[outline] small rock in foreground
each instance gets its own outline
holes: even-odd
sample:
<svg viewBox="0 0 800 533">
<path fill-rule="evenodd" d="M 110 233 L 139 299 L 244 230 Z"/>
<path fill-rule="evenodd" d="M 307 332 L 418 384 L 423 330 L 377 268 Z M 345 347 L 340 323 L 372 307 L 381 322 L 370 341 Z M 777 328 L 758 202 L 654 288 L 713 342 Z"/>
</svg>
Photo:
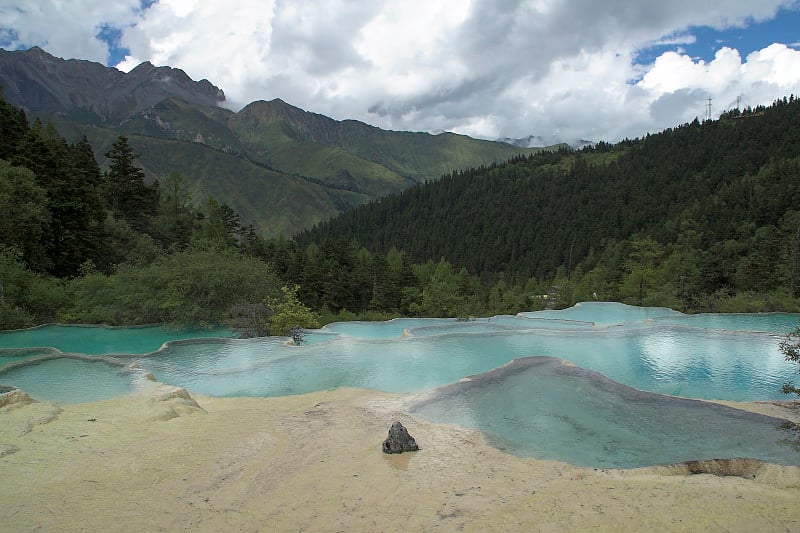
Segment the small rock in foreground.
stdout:
<svg viewBox="0 0 800 533">
<path fill-rule="evenodd" d="M 410 436 L 406 428 L 399 422 L 395 422 L 389 430 L 388 437 L 383 443 L 382 448 L 383 452 L 388 454 L 399 453 L 410 451 L 417 451 L 419 448 L 414 438 Z"/>
</svg>

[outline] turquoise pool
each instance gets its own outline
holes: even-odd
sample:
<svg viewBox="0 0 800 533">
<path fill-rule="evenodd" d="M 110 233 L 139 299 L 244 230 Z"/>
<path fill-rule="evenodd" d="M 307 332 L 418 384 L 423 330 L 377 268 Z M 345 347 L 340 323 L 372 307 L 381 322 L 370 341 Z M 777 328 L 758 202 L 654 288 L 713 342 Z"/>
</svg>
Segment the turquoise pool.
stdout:
<svg viewBox="0 0 800 533">
<path fill-rule="evenodd" d="M 229 333 L 212 338 L 174 338 L 164 346 L 158 332 L 126 329 L 69 328 L 69 344 L 48 329 L 38 338 L 35 330 L 0 334 L 0 361 L 16 361 L 0 367 L 0 384 L 20 387 L 36 398 L 67 403 L 117 396 L 135 390 L 141 372 L 152 371 L 161 382 L 185 387 L 192 392 L 217 396 L 279 396 L 342 387 L 356 387 L 395 392 L 440 391 L 470 375 L 474 382 L 494 384 L 440 397 L 419 410 L 420 415 L 439 421 L 449 421 L 480 428 L 501 446 L 517 454 L 564 459 L 548 446 L 532 442 L 539 426 L 577 443 L 565 428 L 586 428 L 586 434 L 599 434 L 597 428 L 576 414 L 584 411 L 610 428 L 625 410 L 618 406 L 630 404 L 625 395 L 604 395 L 582 386 L 592 380 L 585 375 L 564 376 L 546 366 L 535 365 L 521 373 L 498 378 L 496 369 L 516 360 L 534 356 L 564 360 L 601 376 L 618 386 L 659 395 L 740 401 L 782 399 L 781 385 L 796 376 L 796 369 L 787 363 L 777 347 L 781 339 L 798 325 L 798 314 L 684 315 L 673 310 L 591 302 L 560 311 L 547 311 L 458 322 L 452 319 L 402 319 L 378 323 L 340 323 L 309 332 L 302 346 L 288 346 L 285 338 L 233 339 Z M 114 354 L 114 365 L 103 362 L 77 364 L 18 353 L 26 346 L 50 346 L 78 353 Z M 632 453 L 634 460 L 609 453 L 581 457 L 570 451 L 572 463 L 635 466 L 673 459 Z M 635 403 L 677 413 L 685 406 L 640 399 Z M 542 413 L 569 418 L 565 426 L 542 423 Z M 795 463 L 772 451 L 754 454 L 772 461 Z M 611 432 L 610 443 L 622 442 L 630 428 Z M 719 439 L 708 435 L 696 437 L 717 450 Z M 606 398 L 588 409 L 577 408 L 589 398 Z M 590 440 L 574 449 L 615 447 L 620 445 L 589 444 Z M 750 447 L 730 447 L 726 453 L 744 453 Z M 644 411 L 641 420 L 657 419 L 656 413 Z M 692 459 L 700 458 L 697 450 L 686 448 Z M 528 409 L 525 402 L 535 402 L 541 409 Z M 658 435 L 640 441 L 651 446 Z M 137 363 L 141 370 L 128 370 L 129 363 Z M 733 428 L 724 421 L 712 427 Z M 561 442 L 558 453 L 571 448 Z M 499 421 L 507 418 L 515 422 L 505 425 Z"/>
</svg>

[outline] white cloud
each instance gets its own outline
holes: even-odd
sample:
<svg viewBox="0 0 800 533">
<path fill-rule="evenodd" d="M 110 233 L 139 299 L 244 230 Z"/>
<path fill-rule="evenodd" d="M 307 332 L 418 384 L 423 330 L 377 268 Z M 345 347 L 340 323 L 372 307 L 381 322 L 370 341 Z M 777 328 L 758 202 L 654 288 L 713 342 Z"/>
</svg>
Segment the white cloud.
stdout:
<svg viewBox="0 0 800 533">
<path fill-rule="evenodd" d="M 206 78 L 223 88 L 233 108 L 254 100 L 279 98 L 303 108 L 340 119 L 353 118 L 391 129 L 449 130 L 487 138 L 535 135 L 614 140 L 668 127 L 704 114 L 705 99 L 712 96 L 716 110 L 725 109 L 741 94 L 744 105 L 758 105 L 800 90 L 800 52 L 784 45 L 771 45 L 742 59 L 738 51 L 723 47 L 710 62 L 691 58 L 676 46 L 694 43 L 691 26 L 738 27 L 773 17 L 779 8 L 798 4 L 792 0 L 726 0 L 710 3 L 693 0 L 607 0 L 411 0 L 404 2 L 365 0 L 240 0 L 225 3 L 194 0 L 162 0 L 137 14 L 138 1 L 75 0 L 68 8 L 56 0 L 34 1 L 24 14 L 0 1 L 0 28 L 15 28 L 21 44 L 39 44 L 56 55 L 104 61 L 108 50 L 93 36 L 104 22 L 125 28 L 121 42 L 131 53 L 118 67 L 127 71 L 143 60 L 184 69 L 194 79 Z M 638 65 L 638 51 L 656 46 L 674 45 L 676 51 L 664 52 L 649 65 Z"/>
<path fill-rule="evenodd" d="M 100 2 L 96 0 L 74 0 L 67 2 L 56 0 L 34 0 L 28 1 L 0 0 L 0 28 L 12 29 L 16 37 L 3 45 L 9 49 L 25 48 L 39 46 L 60 57 L 86 59 L 106 63 L 108 56 L 108 46 L 96 36 L 104 23 L 119 28 L 136 22 L 140 5 L 139 0 L 116 0 L 112 2 Z"/>
<path fill-rule="evenodd" d="M 697 40 L 696 36 L 686 33 L 669 36 L 658 40 L 657 40 L 652 43 L 653 46 L 682 45 L 690 44 L 694 44 Z"/>
<path fill-rule="evenodd" d="M 750 85 L 760 82 L 766 83 L 780 87 L 797 90 L 800 77 L 800 52 L 781 44 L 773 44 L 766 48 L 750 54 L 747 59 L 747 63 L 743 68 L 743 72 L 746 82 Z"/>
<path fill-rule="evenodd" d="M 710 93 L 718 92 L 733 80 L 738 80 L 740 75 L 741 61 L 738 51 L 723 46 L 716 54 L 714 60 L 708 63 L 702 60 L 694 60 L 688 56 L 672 52 L 666 52 L 657 58 L 652 68 L 644 76 L 638 85 L 648 91 L 657 98 L 666 93 L 671 93 L 685 88 L 702 89 Z"/>
</svg>

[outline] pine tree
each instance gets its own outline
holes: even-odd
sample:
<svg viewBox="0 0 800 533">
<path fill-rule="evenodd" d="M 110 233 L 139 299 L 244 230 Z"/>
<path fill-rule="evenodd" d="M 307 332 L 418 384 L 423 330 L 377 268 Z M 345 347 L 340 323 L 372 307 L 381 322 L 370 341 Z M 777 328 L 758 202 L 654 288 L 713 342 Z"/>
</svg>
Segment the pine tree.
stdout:
<svg viewBox="0 0 800 533">
<path fill-rule="evenodd" d="M 106 155 L 111 161 L 110 167 L 105 174 L 105 181 L 103 189 L 105 199 L 108 206 L 116 216 L 128 222 L 133 229 L 141 231 L 146 229 L 150 217 L 154 215 L 157 209 L 158 201 L 157 189 L 146 184 L 144 171 L 135 164 L 136 155 L 128 143 L 128 139 L 124 136 L 120 136 Z"/>
<path fill-rule="evenodd" d="M 8 103 L 0 96 L 0 158 L 9 161 L 13 160 L 17 153 L 19 144 L 29 130 L 27 118 L 24 112 Z"/>
</svg>

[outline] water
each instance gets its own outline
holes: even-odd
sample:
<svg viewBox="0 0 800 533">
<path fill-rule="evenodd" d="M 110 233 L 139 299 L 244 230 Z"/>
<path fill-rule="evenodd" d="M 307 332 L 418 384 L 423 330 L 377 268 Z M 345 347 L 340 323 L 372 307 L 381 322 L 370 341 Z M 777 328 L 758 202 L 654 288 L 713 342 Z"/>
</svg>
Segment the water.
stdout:
<svg viewBox="0 0 800 533">
<path fill-rule="evenodd" d="M 136 391 L 141 382 L 143 372 L 133 372 L 123 369 L 133 361 L 121 358 L 119 363 L 109 364 L 101 360 L 93 362 L 85 359 L 76 359 L 65 356 L 70 353 L 93 356 L 113 354 L 141 355 L 157 351 L 167 342 L 186 339 L 231 337 L 235 334 L 227 328 L 197 329 L 179 330 L 162 326 L 133 327 L 128 328 L 96 326 L 47 325 L 28 329 L 0 332 L 0 383 L 10 384 L 19 387 L 36 399 L 64 403 L 76 403 L 108 399 Z M 31 365 L 19 366 L 23 361 L 31 361 Z"/>
<path fill-rule="evenodd" d="M 169 332 L 137 329 L 67 328 L 56 337 L 36 337 L 36 332 L 51 334 L 46 328 L 0 335 L 0 346 L 39 346 L 53 344 L 65 351 L 88 353 L 130 353 L 115 358 L 116 363 L 138 363 L 144 371 L 152 371 L 160 382 L 186 387 L 189 391 L 214 396 L 277 396 L 344 387 L 354 387 L 394 392 L 429 391 L 475 375 L 474 383 L 497 383 L 493 388 L 473 388 L 455 395 L 442 394 L 437 408 L 432 402 L 418 413 L 435 421 L 452 422 L 482 429 L 500 446 L 518 454 L 566 460 L 578 464 L 625 466 L 704 458 L 709 449 L 792 463 L 773 449 L 779 438 L 769 437 L 770 446 L 758 450 L 742 437 L 743 420 L 696 408 L 687 411 L 685 405 L 640 398 L 633 402 L 624 393 L 593 390 L 586 374 L 557 375 L 539 365 L 498 380 L 492 371 L 515 359 L 542 356 L 564 359 L 636 390 L 686 397 L 743 401 L 787 398 L 780 391 L 781 385 L 796 376 L 796 369 L 786 362 L 777 345 L 798 323 L 798 314 L 686 315 L 665 308 L 641 308 L 609 303 L 586 303 L 566 310 L 537 312 L 459 322 L 452 319 L 401 319 L 378 323 L 340 323 L 309 333 L 302 346 L 288 346 L 285 338 L 176 340 L 157 350 Z M 89 363 L 54 359 L 27 366 L 20 350 L 0 349 L 0 360 L 18 361 L 0 368 L 0 383 L 20 387 L 36 398 L 65 402 L 84 401 L 112 397 L 136 390 L 137 377 L 105 362 Z M 714 418 L 707 432 L 688 432 L 681 420 Z M 747 420 L 750 434 L 764 436 L 768 422 Z M 663 448 L 681 453 L 660 456 Z M 699 448 L 687 445 L 685 440 L 702 443 Z"/>
<path fill-rule="evenodd" d="M 553 329 L 487 331 L 481 324 L 471 334 L 464 331 L 465 324 L 454 323 L 453 332 L 388 339 L 366 339 L 347 336 L 331 336 L 328 341 L 294 347 L 284 346 L 285 339 L 256 339 L 174 344 L 156 354 L 138 360 L 142 366 L 153 371 L 159 380 L 208 395 L 227 396 L 245 395 L 270 396 L 302 393 L 339 387 L 356 387 L 403 393 L 420 391 L 454 382 L 466 376 L 485 372 L 520 357 L 544 355 L 566 359 L 582 367 L 599 371 L 614 380 L 642 390 L 698 398 L 736 400 L 779 399 L 781 385 L 792 377 L 792 367 L 786 363 L 778 348 L 779 336 L 766 333 L 723 332 L 668 325 L 647 328 Z"/>
<path fill-rule="evenodd" d="M 6 380 L 4 375 L 0 373 L 0 378 L 6 385 L 11 384 L 23 390 L 35 399 L 65 403 L 77 403 L 103 400 L 131 393 L 140 387 L 144 378 L 143 372 L 129 369 L 121 366 L 107 364 L 100 361 L 91 361 L 68 358 L 58 358 L 39 363 L 20 367 L 9 373 L 10 380 Z"/>
<path fill-rule="evenodd" d="M 36 347 L 48 347 L 55 348 L 63 352 L 79 353 L 92 355 L 107 354 L 145 354 L 158 350 L 165 342 L 173 340 L 208 337 L 233 337 L 233 332 L 225 328 L 177 330 L 162 326 L 133 327 L 129 328 L 97 326 L 47 325 L 29 329 L 0 332 L 0 357 L 4 349 Z"/>
<path fill-rule="evenodd" d="M 669 464 L 687 460 L 753 457 L 779 464 L 800 465 L 800 454 L 792 444 L 798 437 L 796 430 L 783 429 L 779 420 L 709 403 L 643 392 L 620 385 L 597 374 L 576 367 L 564 366 L 560 360 L 549 358 L 519 359 L 507 367 L 434 391 L 431 398 L 411 408 L 414 414 L 433 421 L 453 423 L 481 429 L 495 446 L 517 455 L 564 461 L 579 465 L 598 467 L 631 468 L 657 464 Z"/>
<path fill-rule="evenodd" d="M 393 392 L 415 392 L 452 383 L 466 376 L 488 371 L 517 358 L 538 355 L 562 358 L 637 389 L 687 397 L 743 401 L 781 399 L 780 386 L 794 377 L 795 369 L 785 361 L 777 346 L 783 335 L 799 323 L 797 314 L 685 315 L 665 308 L 642 308 L 610 303 L 588 303 L 559 311 L 545 311 L 464 322 L 447 319 L 400 319 L 375 323 L 355 322 L 334 324 L 308 334 L 308 342 L 298 347 L 287 346 L 284 338 L 176 340 L 204 335 L 222 337 L 232 335 L 228 330 L 178 332 L 163 328 L 110 328 L 50 326 L 0 334 L 0 365 L 44 353 L 52 353 L 52 349 L 21 349 L 25 346 L 52 346 L 66 352 L 90 354 L 134 354 L 126 359 L 154 372 L 159 380 L 204 394 L 223 396 L 245 395 L 270 396 L 301 393 L 344 386 L 375 389 Z M 0 382 L 15 385 L 17 369 L 0 373 Z M 37 373 L 51 372 L 48 362 L 37 366 Z M 159 350 L 164 341 L 172 341 Z"/>
</svg>

